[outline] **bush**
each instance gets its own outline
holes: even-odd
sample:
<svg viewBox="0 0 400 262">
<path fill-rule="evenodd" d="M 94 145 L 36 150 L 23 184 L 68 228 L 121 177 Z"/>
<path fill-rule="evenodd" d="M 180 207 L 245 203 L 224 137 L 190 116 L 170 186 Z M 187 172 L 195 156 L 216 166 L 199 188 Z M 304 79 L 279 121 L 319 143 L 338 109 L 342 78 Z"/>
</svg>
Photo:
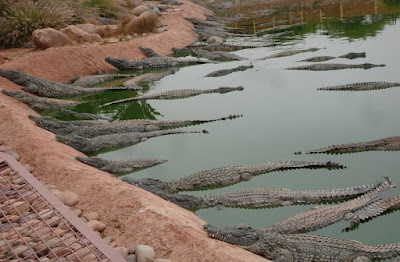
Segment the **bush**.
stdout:
<svg viewBox="0 0 400 262">
<path fill-rule="evenodd" d="M 91 8 L 97 8 L 101 16 L 111 18 L 116 18 L 119 14 L 122 8 L 112 0 L 88 0 L 84 2 L 83 1 L 83 6 Z"/>
<path fill-rule="evenodd" d="M 13 0 L 5 0 L 5 6 L 2 11 L 2 16 L 0 19 L 0 46 L 5 47 L 20 46 L 30 38 L 33 31 L 37 29 L 49 27 L 56 28 L 61 28 L 74 20 L 74 12 L 65 4 L 63 2 L 51 0 L 21 0 L 17 1 Z"/>
<path fill-rule="evenodd" d="M 146 16 L 142 18 L 138 21 L 137 28 L 134 29 L 135 33 L 139 33 L 140 34 L 142 33 L 155 32 L 157 28 L 159 21 L 158 16 L 154 14 L 151 15 L 147 16 Z"/>
</svg>

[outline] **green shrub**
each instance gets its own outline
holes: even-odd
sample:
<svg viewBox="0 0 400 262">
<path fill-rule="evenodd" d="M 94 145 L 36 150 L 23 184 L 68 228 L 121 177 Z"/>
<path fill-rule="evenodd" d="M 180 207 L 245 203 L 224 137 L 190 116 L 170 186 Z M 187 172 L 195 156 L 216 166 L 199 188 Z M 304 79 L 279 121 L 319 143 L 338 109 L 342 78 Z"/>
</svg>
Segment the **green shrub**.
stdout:
<svg viewBox="0 0 400 262">
<path fill-rule="evenodd" d="M 0 17 L 0 46 L 5 47 L 20 46 L 30 38 L 33 31 L 40 28 L 52 27 L 53 28 L 61 28 L 74 20 L 74 12 L 64 3 L 59 1 L 49 0 L 21 0 L 17 1 L 13 0 L 5 0 L 6 5 L 2 11 L 2 17 Z"/>
<path fill-rule="evenodd" d="M 89 7 L 92 8 L 97 8 L 101 16 L 112 18 L 116 18 L 119 14 L 121 10 L 121 7 L 112 0 L 88 0 L 84 2 L 83 1 L 83 6 Z"/>
</svg>

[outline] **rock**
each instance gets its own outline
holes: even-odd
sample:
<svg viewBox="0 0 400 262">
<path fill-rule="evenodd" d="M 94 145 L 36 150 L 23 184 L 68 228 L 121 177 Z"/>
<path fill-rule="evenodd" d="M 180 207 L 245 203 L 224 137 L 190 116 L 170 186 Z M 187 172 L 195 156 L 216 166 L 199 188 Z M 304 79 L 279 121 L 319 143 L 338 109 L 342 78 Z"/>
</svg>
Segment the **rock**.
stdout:
<svg viewBox="0 0 400 262">
<path fill-rule="evenodd" d="M 152 16 L 154 16 L 154 14 L 150 13 L 152 12 L 146 11 L 142 13 L 138 16 L 139 19 L 143 19 L 148 18 Z"/>
<path fill-rule="evenodd" d="M 13 203 L 12 202 L 13 209 L 12 209 L 7 212 L 11 215 L 15 215 L 19 213 L 24 214 L 29 213 L 30 209 L 30 205 L 24 201 L 18 201 Z"/>
<path fill-rule="evenodd" d="M 216 36 L 212 36 L 210 37 L 206 40 L 207 44 L 221 44 L 223 43 L 223 39 L 220 37 Z"/>
<path fill-rule="evenodd" d="M 0 152 L 3 152 L 8 151 L 13 149 L 9 146 L 2 145 L 1 147 L 0 145 Z"/>
<path fill-rule="evenodd" d="M 171 260 L 167 259 L 158 259 L 154 260 L 154 262 L 171 262 Z"/>
<path fill-rule="evenodd" d="M 113 240 L 112 236 L 108 236 L 102 239 L 108 244 L 109 246 L 112 240 Z M 128 252 L 129 254 L 129 249 Z"/>
<path fill-rule="evenodd" d="M 88 221 L 85 217 L 80 217 L 81 220 L 85 223 L 89 222 Z"/>
<path fill-rule="evenodd" d="M 46 258 L 42 258 L 41 257 L 40 262 L 50 262 L 51 260 L 50 259 L 45 257 Z"/>
<path fill-rule="evenodd" d="M 14 254 L 18 255 L 17 256 L 21 254 L 25 251 L 29 249 L 27 246 L 23 245 L 19 246 L 15 248 L 12 250 Z"/>
<path fill-rule="evenodd" d="M 98 26 L 93 24 L 87 23 L 85 24 L 76 24 L 73 26 L 77 27 L 77 28 L 82 30 L 89 34 L 95 34 L 98 27 Z"/>
<path fill-rule="evenodd" d="M 27 171 L 31 173 L 33 171 L 33 167 L 32 167 L 28 164 L 23 164 L 23 166 Z"/>
<path fill-rule="evenodd" d="M 114 241 L 110 243 L 110 247 L 114 248 L 115 246 L 116 248 L 116 242 Z"/>
<path fill-rule="evenodd" d="M 149 262 L 154 260 L 155 258 L 155 254 L 154 250 L 151 246 L 145 245 L 138 245 L 137 244 L 135 253 L 137 258 L 137 262 Z"/>
<path fill-rule="evenodd" d="M 78 203 L 79 199 L 77 194 L 73 192 L 68 191 L 64 191 L 66 192 L 63 192 L 57 196 L 61 202 L 68 206 L 72 206 Z"/>
<path fill-rule="evenodd" d="M 151 10 L 146 6 L 144 5 L 139 5 L 141 6 L 138 6 L 131 11 L 131 14 L 138 16 L 140 16 L 143 12 Z"/>
<path fill-rule="evenodd" d="M 101 42 L 101 36 L 97 34 L 93 33 L 94 34 L 89 34 L 83 30 L 82 30 L 78 28 L 73 25 L 69 25 L 59 31 L 63 32 L 65 34 L 73 41 L 80 44 L 86 43 L 97 42 Z"/>
<path fill-rule="evenodd" d="M 4 63 L 8 58 L 7 57 L 7 56 L 1 53 L 0 54 L 0 64 Z M 0 145 L 2 144 L 1 142 Z"/>
<path fill-rule="evenodd" d="M 166 26 L 162 27 L 161 27 L 157 29 L 157 32 L 160 33 L 168 31 L 168 27 Z"/>
<path fill-rule="evenodd" d="M 56 189 L 51 189 L 50 192 L 54 195 L 58 197 L 58 196 L 62 194 L 62 192 L 60 190 Z"/>
<path fill-rule="evenodd" d="M 37 48 L 41 48 L 44 49 L 52 47 L 58 47 L 72 44 L 71 40 L 68 36 L 61 32 L 52 28 L 45 28 L 43 29 L 36 29 L 32 34 L 32 40 L 34 44 Z"/>
<path fill-rule="evenodd" d="M 73 209 L 72 211 L 79 217 L 81 215 L 82 211 L 79 209 Z"/>
<path fill-rule="evenodd" d="M 89 221 L 92 220 L 98 220 L 99 218 L 99 214 L 96 212 L 90 212 L 88 213 L 84 213 L 83 216 L 84 217 L 88 219 Z"/>
<path fill-rule="evenodd" d="M 137 261 L 136 256 L 135 254 L 131 254 L 126 257 L 124 258 L 129 262 L 136 262 Z"/>
<path fill-rule="evenodd" d="M 131 254 L 135 254 L 136 250 L 136 246 L 138 245 L 133 245 L 128 248 L 128 253 Z"/>
<path fill-rule="evenodd" d="M 130 4 L 134 7 L 137 7 L 143 5 L 143 0 L 130 0 Z"/>
<path fill-rule="evenodd" d="M 97 28 L 95 31 L 95 33 L 102 37 L 110 37 L 115 36 L 119 34 L 119 29 L 117 25 L 100 25 L 102 26 L 97 26 Z"/>
<path fill-rule="evenodd" d="M 11 155 L 14 159 L 19 160 L 20 158 L 19 154 L 17 152 L 10 150 L 8 150 L 3 153 L 5 153 Z"/>
<path fill-rule="evenodd" d="M 89 220 L 87 224 L 91 230 L 92 229 L 94 231 L 98 231 L 100 232 L 104 230 L 106 226 L 105 224 L 97 220 Z"/>
<path fill-rule="evenodd" d="M 51 184 L 47 184 L 45 187 L 49 190 L 56 189 L 56 186 Z"/>
<path fill-rule="evenodd" d="M 144 37 L 147 36 L 147 33 L 142 33 L 143 38 Z"/>
<path fill-rule="evenodd" d="M 128 249 L 125 247 L 114 247 L 116 248 L 112 248 L 119 253 L 123 258 L 127 257 L 129 255 L 128 253 Z"/>
</svg>

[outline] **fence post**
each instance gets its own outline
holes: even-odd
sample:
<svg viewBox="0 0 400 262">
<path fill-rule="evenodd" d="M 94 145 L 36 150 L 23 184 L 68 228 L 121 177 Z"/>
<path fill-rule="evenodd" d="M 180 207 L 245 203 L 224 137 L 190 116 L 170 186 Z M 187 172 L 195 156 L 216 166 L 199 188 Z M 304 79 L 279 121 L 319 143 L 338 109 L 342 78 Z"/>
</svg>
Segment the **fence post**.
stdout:
<svg viewBox="0 0 400 262">
<path fill-rule="evenodd" d="M 344 16 L 343 8 L 343 4 L 344 3 L 340 2 L 340 18 L 343 18 Z"/>
<path fill-rule="evenodd" d="M 321 8 L 320 10 L 320 23 L 324 22 L 323 21 L 323 13 Z"/>
<path fill-rule="evenodd" d="M 291 24 L 292 26 L 292 13 L 290 10 L 289 15 L 290 26 Z"/>
<path fill-rule="evenodd" d="M 254 19 L 253 21 L 253 31 L 255 35 L 256 33 L 256 25 Z"/>
</svg>

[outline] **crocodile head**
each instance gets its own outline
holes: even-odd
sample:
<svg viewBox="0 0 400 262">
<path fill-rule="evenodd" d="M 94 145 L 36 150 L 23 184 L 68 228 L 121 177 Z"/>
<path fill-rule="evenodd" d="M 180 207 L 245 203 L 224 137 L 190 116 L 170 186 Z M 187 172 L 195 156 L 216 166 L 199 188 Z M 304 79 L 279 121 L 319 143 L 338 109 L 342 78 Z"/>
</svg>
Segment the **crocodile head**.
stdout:
<svg viewBox="0 0 400 262">
<path fill-rule="evenodd" d="M 164 182 L 157 179 L 153 179 L 149 178 L 137 180 L 132 179 L 123 177 L 122 180 L 130 184 L 135 185 L 141 188 L 158 195 L 163 195 L 167 194 L 170 190 L 170 189 L 167 182 Z"/>
<path fill-rule="evenodd" d="M 64 136 L 60 135 L 56 135 L 56 140 L 72 147 L 80 151 L 84 152 L 87 145 L 87 139 L 84 138 L 80 136 L 73 134 Z"/>
<path fill-rule="evenodd" d="M 10 70 L 0 69 L 0 76 L 1 76 L 5 77 L 14 82 L 18 84 L 22 84 L 24 83 L 23 79 L 23 75 L 25 75 L 19 71 L 14 70 Z"/>
<path fill-rule="evenodd" d="M 209 237 L 213 238 L 236 245 L 241 246 L 245 248 L 250 246 L 256 243 L 260 239 L 259 230 L 257 230 L 247 226 L 229 226 L 223 227 L 215 226 L 207 224 L 203 227 Z"/>
<path fill-rule="evenodd" d="M 38 117 L 30 116 L 30 120 L 31 118 L 36 124 L 36 125 L 53 133 L 60 135 L 67 135 L 77 130 L 75 129 L 73 125 L 70 124 L 70 123 L 51 118 L 52 117 Z"/>
<path fill-rule="evenodd" d="M 364 63 L 363 65 L 365 69 L 369 69 L 375 67 L 384 67 L 387 65 L 383 64 L 378 64 Z"/>
<path fill-rule="evenodd" d="M 216 92 L 222 93 L 221 94 L 230 92 L 235 91 L 240 91 L 244 90 L 244 87 L 243 86 L 240 86 L 236 87 L 220 87 L 216 89 Z"/>
</svg>

